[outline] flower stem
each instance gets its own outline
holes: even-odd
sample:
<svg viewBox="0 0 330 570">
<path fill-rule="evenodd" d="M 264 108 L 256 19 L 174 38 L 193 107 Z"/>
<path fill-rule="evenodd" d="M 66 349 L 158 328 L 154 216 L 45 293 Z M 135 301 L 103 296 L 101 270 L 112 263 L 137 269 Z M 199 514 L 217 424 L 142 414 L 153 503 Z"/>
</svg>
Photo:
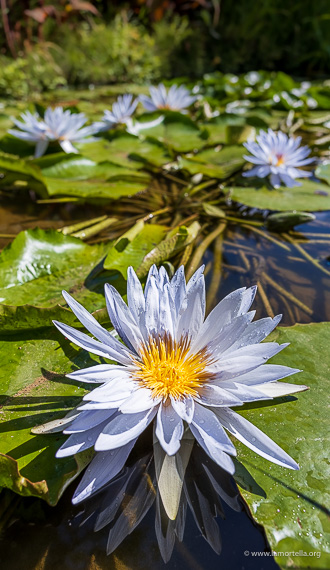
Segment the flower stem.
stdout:
<svg viewBox="0 0 330 570">
<path fill-rule="evenodd" d="M 204 239 L 201 243 L 196 249 L 192 259 L 188 267 L 186 274 L 188 280 L 195 271 L 199 267 L 204 254 L 207 249 L 213 241 L 215 239 L 223 232 L 226 227 L 226 222 L 222 221 L 215 230 L 208 235 Z"/>
<path fill-rule="evenodd" d="M 330 271 L 320 265 L 318 261 L 315 259 L 298 244 L 291 236 L 287 234 L 283 234 L 284 237 L 300 252 L 302 256 L 306 258 L 309 261 L 318 269 L 327 275 L 330 276 Z"/>
<path fill-rule="evenodd" d="M 71 234 L 72 236 L 80 239 L 85 240 L 95 235 L 96 235 L 113 224 L 118 221 L 117 218 L 108 218 L 96 224 L 91 227 L 81 231 Z"/>
<path fill-rule="evenodd" d="M 208 290 L 207 299 L 207 306 L 206 311 L 208 314 L 213 307 L 221 281 L 222 271 L 222 256 L 223 240 L 223 236 L 221 232 L 214 241 L 213 269 L 211 282 Z"/>
</svg>

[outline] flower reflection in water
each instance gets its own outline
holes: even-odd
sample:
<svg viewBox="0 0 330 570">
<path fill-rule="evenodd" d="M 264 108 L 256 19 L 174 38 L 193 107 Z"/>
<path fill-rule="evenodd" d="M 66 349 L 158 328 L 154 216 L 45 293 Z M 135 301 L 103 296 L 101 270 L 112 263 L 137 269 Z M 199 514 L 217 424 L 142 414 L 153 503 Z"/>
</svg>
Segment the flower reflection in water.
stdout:
<svg viewBox="0 0 330 570">
<path fill-rule="evenodd" d="M 107 554 L 113 553 L 123 540 L 136 529 L 153 505 L 155 506 L 155 531 L 160 552 L 165 563 L 170 560 L 174 548 L 176 537 L 181 543 L 183 539 L 187 512 L 189 508 L 200 533 L 218 555 L 221 551 L 221 535 L 215 516 L 224 517 L 223 501 L 235 511 L 242 511 L 243 504 L 237 487 L 231 475 L 210 459 L 196 442 L 188 430 L 184 435 L 180 449 L 174 457 L 166 455 L 154 434 L 153 452 L 141 451 L 131 459 L 116 477 L 95 495 L 84 502 L 84 511 L 78 514 L 80 525 L 93 521 L 94 531 L 99 531 L 109 525 L 109 533 L 107 543 Z"/>
</svg>

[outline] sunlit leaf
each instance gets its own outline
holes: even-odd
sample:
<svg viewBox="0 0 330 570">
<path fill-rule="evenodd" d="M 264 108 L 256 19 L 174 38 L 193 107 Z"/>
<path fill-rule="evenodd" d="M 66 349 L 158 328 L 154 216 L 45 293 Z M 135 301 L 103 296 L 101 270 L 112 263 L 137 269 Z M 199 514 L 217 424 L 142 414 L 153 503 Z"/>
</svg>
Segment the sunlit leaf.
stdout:
<svg viewBox="0 0 330 570">
<path fill-rule="evenodd" d="M 256 521 L 264 526 L 272 550 L 279 553 L 302 552 L 293 557 L 289 554 L 277 555 L 276 560 L 284 569 L 294 565 L 300 568 L 328 568 L 330 563 L 330 528 L 328 507 L 330 498 L 327 482 L 330 476 L 328 456 L 329 442 L 328 417 L 329 403 L 329 361 L 330 323 L 318 323 L 277 329 L 269 339 L 281 343 L 292 343 L 285 350 L 272 359 L 272 363 L 301 368 L 303 372 L 292 377 L 289 382 L 308 385 L 311 389 L 296 397 L 290 396 L 276 399 L 257 406 L 252 404 L 240 413 L 268 435 L 298 462 L 301 470 L 293 471 L 270 463 L 237 441 L 238 459 L 248 471 L 255 482 L 251 487 L 250 492 L 243 490 L 243 495 L 249 506 Z M 304 556 L 303 552 L 320 552 L 320 556 Z"/>
</svg>

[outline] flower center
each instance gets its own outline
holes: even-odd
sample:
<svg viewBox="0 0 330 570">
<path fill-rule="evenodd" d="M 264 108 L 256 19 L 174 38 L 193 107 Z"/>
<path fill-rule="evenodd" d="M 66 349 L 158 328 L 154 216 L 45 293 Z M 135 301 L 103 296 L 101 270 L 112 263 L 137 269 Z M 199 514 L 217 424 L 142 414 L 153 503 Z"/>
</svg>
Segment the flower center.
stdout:
<svg viewBox="0 0 330 570">
<path fill-rule="evenodd" d="M 284 160 L 283 155 L 276 155 L 277 161 L 276 166 L 281 166 L 284 162 Z"/>
<path fill-rule="evenodd" d="M 149 343 L 143 346 L 140 355 L 141 360 L 133 360 L 137 370 L 134 376 L 141 386 L 151 389 L 153 399 L 161 397 L 164 401 L 170 396 L 178 400 L 183 398 L 189 395 L 194 397 L 198 394 L 198 390 L 206 381 L 212 375 L 204 369 L 211 360 L 205 348 L 193 354 L 189 354 L 190 342 L 187 338 L 178 342 L 174 340 L 170 336 L 166 335 L 161 338 L 150 338 Z"/>
</svg>

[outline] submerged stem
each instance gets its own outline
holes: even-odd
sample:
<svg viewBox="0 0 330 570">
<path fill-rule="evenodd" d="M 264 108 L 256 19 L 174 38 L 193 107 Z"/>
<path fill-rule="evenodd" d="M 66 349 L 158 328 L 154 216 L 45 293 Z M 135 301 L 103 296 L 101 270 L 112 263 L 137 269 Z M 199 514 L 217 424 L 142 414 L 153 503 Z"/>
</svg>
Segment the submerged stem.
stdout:
<svg viewBox="0 0 330 570">
<path fill-rule="evenodd" d="M 192 259 L 188 267 L 186 274 L 188 280 L 199 266 L 201 262 L 203 256 L 205 252 L 212 242 L 216 238 L 223 232 L 226 227 L 226 222 L 222 221 L 215 230 L 208 235 L 201 243 L 196 249 Z"/>
</svg>

